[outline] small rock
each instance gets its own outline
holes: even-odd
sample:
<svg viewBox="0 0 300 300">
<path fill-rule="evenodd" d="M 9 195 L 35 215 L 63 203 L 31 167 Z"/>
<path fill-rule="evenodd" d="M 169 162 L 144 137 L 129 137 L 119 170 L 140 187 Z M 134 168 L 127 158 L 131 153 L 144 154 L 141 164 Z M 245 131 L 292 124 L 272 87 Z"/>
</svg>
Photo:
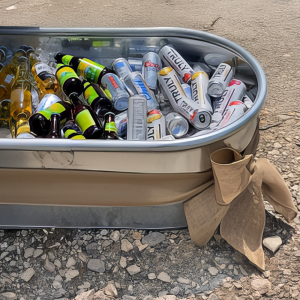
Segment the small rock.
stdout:
<svg viewBox="0 0 300 300">
<path fill-rule="evenodd" d="M 78 285 L 78 289 L 89 289 L 91 284 L 88 282 L 84 282 L 83 285 L 79 286 Z"/>
<path fill-rule="evenodd" d="M 16 250 L 16 246 L 14 245 L 10 245 L 12 246 L 9 246 L 6 250 L 10 252 L 12 252 Z"/>
<path fill-rule="evenodd" d="M 61 262 L 57 259 L 54 260 L 54 265 L 58 267 L 56 268 L 59 268 L 60 270 L 61 266 Z"/>
<path fill-rule="evenodd" d="M 113 242 L 112 240 L 105 240 L 102 245 L 103 250 L 104 249 L 111 245 Z"/>
<path fill-rule="evenodd" d="M 7 300 L 5 299 L 13 300 L 17 299 L 17 295 L 15 293 L 11 292 L 4 292 L 6 293 L 1 293 L 0 296 L 1 296 L 0 299 Z"/>
<path fill-rule="evenodd" d="M 79 271 L 77 270 L 68 270 L 65 274 L 66 280 L 68 281 L 74 278 L 79 275 Z"/>
<path fill-rule="evenodd" d="M 147 244 L 151 247 L 153 247 L 165 240 L 165 236 L 161 233 L 157 232 L 152 232 L 147 235 L 143 237 L 142 242 L 143 244 Z"/>
<path fill-rule="evenodd" d="M 271 289 L 271 282 L 269 280 L 265 279 L 255 279 L 251 281 L 251 286 L 254 290 L 258 291 L 261 295 L 266 293 L 270 291 Z"/>
<path fill-rule="evenodd" d="M 34 248 L 27 248 L 26 250 L 25 248 L 24 258 L 26 259 L 32 256 L 33 256 L 34 250 Z"/>
<path fill-rule="evenodd" d="M 170 290 L 170 294 L 174 295 L 178 295 L 179 294 L 181 289 L 180 288 L 179 286 L 175 286 L 174 288 Z"/>
<path fill-rule="evenodd" d="M 126 268 L 127 266 L 127 261 L 125 257 L 121 256 L 120 262 L 120 266 L 123 268 Z"/>
<path fill-rule="evenodd" d="M 26 230 L 22 230 L 21 233 L 22 236 L 25 237 L 28 235 L 28 231 Z"/>
<path fill-rule="evenodd" d="M 95 272 L 104 273 L 105 271 L 105 266 L 104 262 L 99 259 L 91 259 L 88 261 L 87 268 Z"/>
<path fill-rule="evenodd" d="M 167 295 L 168 291 L 161 291 L 158 293 L 158 297 L 164 299 L 165 299 L 165 297 L 163 297 Z"/>
<path fill-rule="evenodd" d="M 273 155 L 278 155 L 281 153 L 277 150 L 273 150 L 269 152 L 268 153 L 268 154 Z"/>
<path fill-rule="evenodd" d="M 278 236 L 272 236 L 274 237 L 270 237 L 263 239 L 263 245 L 267 248 L 273 252 L 274 252 L 282 245 L 282 241 L 280 237 Z"/>
<path fill-rule="evenodd" d="M 79 295 L 78 294 L 74 300 L 99 300 L 97 299 L 101 300 L 104 300 L 105 299 L 105 295 L 104 298 L 96 298 L 96 295 L 94 289 L 93 289 L 91 290 L 90 290 L 86 292 L 84 292 Z"/>
<path fill-rule="evenodd" d="M 86 262 L 87 262 L 87 256 L 85 254 L 81 252 L 81 254 L 80 252 L 78 256 L 81 261 Z"/>
<path fill-rule="evenodd" d="M 92 242 L 94 243 L 91 243 L 86 246 L 86 250 L 87 252 L 91 252 L 98 249 L 98 244 L 96 242 Z"/>
<path fill-rule="evenodd" d="M 119 231 L 115 231 L 111 233 L 110 236 L 111 239 L 116 242 L 119 241 L 120 237 L 120 232 Z"/>
<path fill-rule="evenodd" d="M 217 268 L 213 267 L 209 267 L 211 268 L 208 268 L 209 273 L 213 276 L 215 276 L 219 273 L 218 272 Z"/>
<path fill-rule="evenodd" d="M 227 288 L 228 289 L 232 287 L 233 285 L 233 284 L 229 282 L 225 282 L 223 285 L 223 287 Z"/>
<path fill-rule="evenodd" d="M 136 274 L 140 272 L 141 271 L 140 267 L 136 266 L 138 265 L 133 265 L 128 267 L 126 268 L 128 269 L 126 269 L 131 276 Z"/>
<path fill-rule="evenodd" d="M 285 115 L 278 115 L 278 117 L 282 120 L 287 120 L 293 118 L 291 116 Z"/>
<path fill-rule="evenodd" d="M 48 257 L 50 261 L 54 261 L 55 260 L 55 256 L 53 252 L 49 251 L 51 252 L 48 252 Z"/>
<path fill-rule="evenodd" d="M 170 281 L 171 283 L 171 279 L 170 277 L 167 273 L 163 272 L 161 272 L 157 277 L 157 279 L 161 280 L 161 281 L 169 283 Z"/>
<path fill-rule="evenodd" d="M 103 236 L 104 236 L 108 234 L 108 230 L 104 229 L 99 233 Z"/>
<path fill-rule="evenodd" d="M 60 282 L 56 281 L 55 280 L 52 284 L 52 285 L 54 289 L 58 289 L 62 288 L 62 284 Z"/>
<path fill-rule="evenodd" d="M 125 252 L 128 252 L 133 249 L 133 245 L 126 239 L 122 239 L 121 242 L 121 250 Z"/>
<path fill-rule="evenodd" d="M 177 280 L 177 282 L 184 284 L 189 284 L 191 281 L 188 279 L 184 279 L 186 278 L 179 277 Z"/>
<path fill-rule="evenodd" d="M 233 271 L 234 275 L 238 275 L 239 274 L 238 270 L 234 267 Z"/>
<path fill-rule="evenodd" d="M 55 270 L 55 265 L 51 262 L 50 262 L 48 258 L 47 258 L 45 262 L 44 268 L 48 271 L 50 272 L 54 272 Z"/>
<path fill-rule="evenodd" d="M 293 253 L 295 257 L 300 257 L 300 250 L 298 250 L 294 252 Z"/>
<path fill-rule="evenodd" d="M 142 238 L 141 233 L 140 233 L 136 231 L 132 234 L 133 239 L 138 240 L 140 240 Z"/>
<path fill-rule="evenodd" d="M 256 291 L 252 294 L 253 299 L 255 299 L 256 300 L 261 299 L 261 295 L 260 292 Z"/>
<path fill-rule="evenodd" d="M 265 278 L 269 278 L 271 274 L 271 272 L 269 271 L 265 271 L 263 274 Z"/>
<path fill-rule="evenodd" d="M 73 267 L 76 263 L 75 259 L 72 257 L 70 257 L 67 262 L 66 267 L 69 268 Z"/>
<path fill-rule="evenodd" d="M 218 297 L 214 294 L 210 294 L 210 295 L 207 300 L 218 300 Z"/>
<path fill-rule="evenodd" d="M 7 242 L 3 242 L 5 243 L 2 243 L 0 248 L 2 249 L 2 250 L 7 248 L 8 246 Z"/>
<path fill-rule="evenodd" d="M 107 297 L 106 296 L 102 290 L 100 290 L 96 293 L 95 293 L 92 299 L 93 300 L 107 300 Z"/>
<path fill-rule="evenodd" d="M 116 297 L 118 296 L 118 293 L 115 286 L 111 283 L 107 285 L 104 290 L 105 294 L 109 296 Z"/>
<path fill-rule="evenodd" d="M 149 273 L 148 275 L 148 279 L 152 280 L 156 278 L 156 277 L 155 273 Z"/>
<path fill-rule="evenodd" d="M 58 276 L 55 276 L 54 281 L 62 282 L 63 280 L 63 279 L 60 275 L 56 275 Z"/>
<path fill-rule="evenodd" d="M 239 267 L 241 272 L 244 276 L 248 276 L 248 274 L 244 268 L 240 265 Z"/>
<path fill-rule="evenodd" d="M 28 282 L 32 277 L 35 273 L 34 269 L 32 268 L 28 268 L 25 272 L 20 275 L 20 278 L 26 282 Z"/>
<path fill-rule="evenodd" d="M 132 296 L 128 295 L 123 295 L 122 300 L 136 300 L 137 297 Z"/>
<path fill-rule="evenodd" d="M 0 256 L 0 260 L 1 260 L 6 257 L 9 253 L 10 252 L 2 252 Z"/>
<path fill-rule="evenodd" d="M 282 145 L 280 143 L 276 142 L 274 144 L 275 149 L 276 148 L 282 148 Z"/>
<path fill-rule="evenodd" d="M 234 282 L 233 285 L 238 289 L 242 289 L 242 285 L 238 282 Z"/>
<path fill-rule="evenodd" d="M 36 249 L 33 254 L 33 257 L 36 258 L 43 254 L 43 250 L 41 249 Z"/>
</svg>

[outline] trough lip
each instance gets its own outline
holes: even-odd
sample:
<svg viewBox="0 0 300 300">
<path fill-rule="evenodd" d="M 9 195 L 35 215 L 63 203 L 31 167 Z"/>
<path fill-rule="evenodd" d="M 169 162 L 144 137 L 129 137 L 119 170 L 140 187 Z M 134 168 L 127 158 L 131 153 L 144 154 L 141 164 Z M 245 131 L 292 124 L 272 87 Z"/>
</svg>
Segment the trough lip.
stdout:
<svg viewBox="0 0 300 300">
<path fill-rule="evenodd" d="M 120 38 L 131 37 L 173 37 L 190 39 L 208 42 L 217 45 L 234 53 L 248 63 L 252 68 L 257 78 L 258 86 L 257 95 L 253 107 L 248 111 L 238 120 L 222 129 L 203 136 L 180 139 L 172 141 L 131 141 L 105 140 L 84 140 L 86 141 L 61 139 L 54 140 L 40 139 L 0 139 L 0 150 L 9 149 L 13 150 L 56 151 L 128 151 L 132 152 L 141 151 L 178 151 L 201 147 L 207 145 L 223 140 L 233 135 L 244 127 L 258 117 L 260 111 L 265 103 L 267 95 L 267 80 L 264 72 L 258 61 L 247 51 L 236 43 L 222 37 L 207 32 L 183 28 L 171 27 L 128 28 L 46 28 L 36 27 L 0 26 L 0 35 L 19 35 L 56 36 L 95 36 Z"/>
</svg>

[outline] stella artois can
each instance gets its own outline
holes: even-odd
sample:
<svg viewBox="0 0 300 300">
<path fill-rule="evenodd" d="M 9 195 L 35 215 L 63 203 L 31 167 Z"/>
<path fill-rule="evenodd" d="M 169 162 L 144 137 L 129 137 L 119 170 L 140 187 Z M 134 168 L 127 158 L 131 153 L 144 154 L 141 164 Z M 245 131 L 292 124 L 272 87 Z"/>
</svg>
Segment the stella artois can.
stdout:
<svg viewBox="0 0 300 300">
<path fill-rule="evenodd" d="M 208 83 L 208 94 L 213 97 L 220 97 L 231 80 L 234 74 L 233 63 L 229 62 L 225 63 L 221 63 L 216 70 L 212 76 Z"/>
<path fill-rule="evenodd" d="M 158 74 L 158 80 L 168 99 L 174 110 L 182 115 L 197 129 L 202 129 L 208 127 L 211 121 L 211 112 L 201 108 L 200 105 L 195 102 L 187 97 L 180 83 L 179 79 L 174 70 L 170 67 L 164 67 Z"/>
<path fill-rule="evenodd" d="M 159 109 L 154 109 L 148 113 L 147 120 L 147 140 L 159 140 L 166 135 L 166 129 L 165 118 Z"/>
<path fill-rule="evenodd" d="M 192 96 L 192 100 L 199 104 L 201 108 L 205 109 L 213 114 L 213 110 L 210 97 L 207 92 L 208 83 L 209 79 L 207 74 L 203 71 L 201 71 L 192 75 L 191 86 Z"/>
<path fill-rule="evenodd" d="M 191 76 L 195 73 L 193 69 L 191 67 L 177 51 L 173 48 L 168 45 L 164 45 L 161 49 L 160 48 L 159 55 L 163 62 L 166 66 L 171 66 L 176 72 L 179 76 L 181 82 L 185 83 L 189 83 L 191 79 Z"/>
<path fill-rule="evenodd" d="M 142 65 L 142 76 L 144 79 L 149 88 L 153 90 L 156 90 L 157 86 L 157 75 L 158 71 L 162 68 L 162 65 L 161 60 L 157 53 L 153 52 L 148 52 L 143 56 Z"/>
</svg>

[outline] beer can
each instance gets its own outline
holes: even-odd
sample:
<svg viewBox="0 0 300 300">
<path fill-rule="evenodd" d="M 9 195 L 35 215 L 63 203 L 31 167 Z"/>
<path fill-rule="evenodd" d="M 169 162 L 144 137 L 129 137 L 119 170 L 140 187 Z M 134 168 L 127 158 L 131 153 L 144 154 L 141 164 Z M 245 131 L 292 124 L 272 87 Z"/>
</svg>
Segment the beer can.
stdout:
<svg viewBox="0 0 300 300">
<path fill-rule="evenodd" d="M 138 58 L 128 58 L 128 62 L 133 72 L 138 71 L 138 72 L 142 72 L 142 59 Z"/>
<path fill-rule="evenodd" d="M 191 67 L 177 51 L 173 48 L 168 45 L 164 45 L 161 49 L 160 48 L 159 55 L 163 62 L 166 66 L 170 66 L 176 71 L 179 76 L 181 82 L 185 83 L 189 83 L 191 79 L 191 76 L 195 73 L 193 69 Z"/>
<path fill-rule="evenodd" d="M 195 102 L 187 97 L 180 83 L 179 79 L 174 70 L 170 67 L 166 67 L 159 71 L 158 75 L 158 79 L 161 86 L 165 92 L 168 98 L 170 103 L 175 111 L 181 114 L 197 129 L 202 129 L 208 127 L 211 121 L 211 114 L 208 110 L 203 109 Z"/>
<path fill-rule="evenodd" d="M 212 120 L 209 128 L 213 128 L 217 126 L 222 119 L 224 114 L 227 107 L 232 101 L 236 101 L 237 100 L 242 99 L 246 91 L 246 87 L 243 82 L 239 81 L 240 80 L 232 79 L 228 86 L 223 93 L 222 97 L 218 98 L 213 101 L 214 115 L 213 113 Z"/>
<path fill-rule="evenodd" d="M 131 66 L 125 58 L 117 58 L 112 64 L 112 68 L 116 73 L 121 80 L 125 78 L 128 74 L 132 72 Z"/>
<path fill-rule="evenodd" d="M 234 74 L 233 64 L 229 62 L 227 63 L 221 63 L 216 70 L 212 76 L 208 83 L 208 94 L 213 97 L 220 97 L 231 80 Z"/>
<path fill-rule="evenodd" d="M 219 129 L 231 124 L 237 120 L 242 116 L 243 116 L 247 109 L 246 105 L 241 101 L 239 100 L 234 100 L 236 101 L 231 101 L 226 110 L 220 123 L 218 124 L 217 129 Z"/>
<path fill-rule="evenodd" d="M 254 104 L 252 100 L 250 99 L 248 95 L 246 95 L 242 98 L 242 102 L 246 105 L 247 109 L 250 109 L 253 105 Z"/>
<path fill-rule="evenodd" d="M 160 140 L 175 140 L 175 138 L 171 135 L 165 135 L 167 136 L 163 136 Z"/>
<path fill-rule="evenodd" d="M 128 112 L 127 127 L 127 140 L 146 140 L 147 136 L 147 101 L 145 97 L 143 96 L 138 95 L 134 95 L 129 98 L 128 105 L 128 109 L 127 114 Z"/>
<path fill-rule="evenodd" d="M 154 109 L 148 113 L 147 120 L 147 140 L 158 140 L 165 136 L 166 134 L 166 129 L 165 118 L 159 109 Z"/>
<path fill-rule="evenodd" d="M 127 111 L 125 111 L 119 114 L 115 115 L 115 121 L 117 129 L 117 135 L 120 136 L 125 136 L 127 131 L 127 118 L 128 116 Z"/>
<path fill-rule="evenodd" d="M 162 65 L 161 60 L 157 53 L 153 52 L 148 52 L 143 56 L 142 65 L 142 76 L 144 79 L 149 88 L 153 90 L 156 90 L 157 86 L 157 75 L 158 71 L 162 68 Z"/>
<path fill-rule="evenodd" d="M 125 89 L 124 85 L 122 83 L 117 75 L 112 73 L 107 73 L 102 77 L 101 82 L 102 87 L 110 92 L 112 98 L 111 100 L 113 103 L 115 109 L 119 111 L 123 111 L 127 109 L 128 107 L 128 100 L 129 96 Z"/>
<path fill-rule="evenodd" d="M 158 109 L 159 107 L 158 103 L 153 93 L 149 88 L 145 82 L 141 74 L 137 72 L 132 72 L 125 77 L 124 82 L 130 94 L 130 95 L 134 95 L 139 94 L 137 95 L 142 95 L 146 98 L 147 102 L 147 108 L 148 112 L 149 112 L 154 109 Z"/>
<path fill-rule="evenodd" d="M 170 112 L 172 113 L 167 114 L 165 118 L 166 118 L 166 125 L 169 134 L 176 138 L 180 138 L 184 136 L 188 131 L 189 130 L 189 126 L 188 122 L 184 117 L 179 114 L 175 112 Z"/>
<path fill-rule="evenodd" d="M 44 110 L 49 107 L 53 104 L 58 102 L 62 100 L 57 96 L 53 94 L 46 94 L 39 103 L 34 112 L 35 113 L 39 112 L 40 111 Z"/>
<path fill-rule="evenodd" d="M 192 98 L 191 86 L 188 84 L 182 84 L 182 87 L 186 95 L 189 99 L 193 99 Z"/>
<path fill-rule="evenodd" d="M 201 108 L 211 112 L 212 115 L 213 111 L 213 110 L 210 97 L 207 92 L 207 89 L 209 80 L 208 76 L 203 70 L 192 75 L 191 86 L 192 96 L 192 100 L 199 104 Z"/>
</svg>

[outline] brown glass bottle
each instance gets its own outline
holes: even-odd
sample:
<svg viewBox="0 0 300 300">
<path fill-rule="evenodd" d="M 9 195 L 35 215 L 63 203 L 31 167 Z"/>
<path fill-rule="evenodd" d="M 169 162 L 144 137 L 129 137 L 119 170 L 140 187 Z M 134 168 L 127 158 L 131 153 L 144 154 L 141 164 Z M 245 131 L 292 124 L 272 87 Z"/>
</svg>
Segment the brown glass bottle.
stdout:
<svg viewBox="0 0 300 300">
<path fill-rule="evenodd" d="M 86 138 L 83 136 L 81 131 L 77 124 L 76 124 L 74 120 L 70 120 L 63 126 L 62 130 L 64 134 L 64 138 L 69 139 L 74 139 L 78 140 L 81 139 L 81 140 Z"/>
<path fill-rule="evenodd" d="M 74 105 L 74 111 L 73 109 L 74 117 L 75 121 L 82 131 L 85 138 L 90 139 L 97 139 L 101 137 L 103 132 L 102 128 L 99 125 L 99 123 L 96 117 L 91 109 L 87 106 L 83 104 L 82 104 L 80 100 L 76 94 L 71 94 L 70 97 Z"/>
<path fill-rule="evenodd" d="M 115 73 L 114 71 L 102 65 L 90 60 L 86 58 L 79 57 L 75 57 L 71 55 L 61 54 L 63 53 L 57 53 L 54 58 L 55 58 L 58 64 L 62 64 L 71 66 L 77 73 L 79 77 L 80 76 L 81 76 L 90 82 L 96 83 L 100 85 L 101 81 L 101 78 L 107 73 Z"/>
<path fill-rule="evenodd" d="M 59 114 L 52 114 L 51 117 L 51 123 L 49 133 L 43 138 L 53 138 L 51 139 L 57 138 L 61 138 L 60 124 L 60 120 L 61 118 Z"/>
<path fill-rule="evenodd" d="M 115 114 L 111 112 L 109 112 L 105 114 L 104 119 L 104 132 L 102 138 L 105 139 L 118 139 L 117 134 L 117 130 L 115 120 Z"/>
</svg>

